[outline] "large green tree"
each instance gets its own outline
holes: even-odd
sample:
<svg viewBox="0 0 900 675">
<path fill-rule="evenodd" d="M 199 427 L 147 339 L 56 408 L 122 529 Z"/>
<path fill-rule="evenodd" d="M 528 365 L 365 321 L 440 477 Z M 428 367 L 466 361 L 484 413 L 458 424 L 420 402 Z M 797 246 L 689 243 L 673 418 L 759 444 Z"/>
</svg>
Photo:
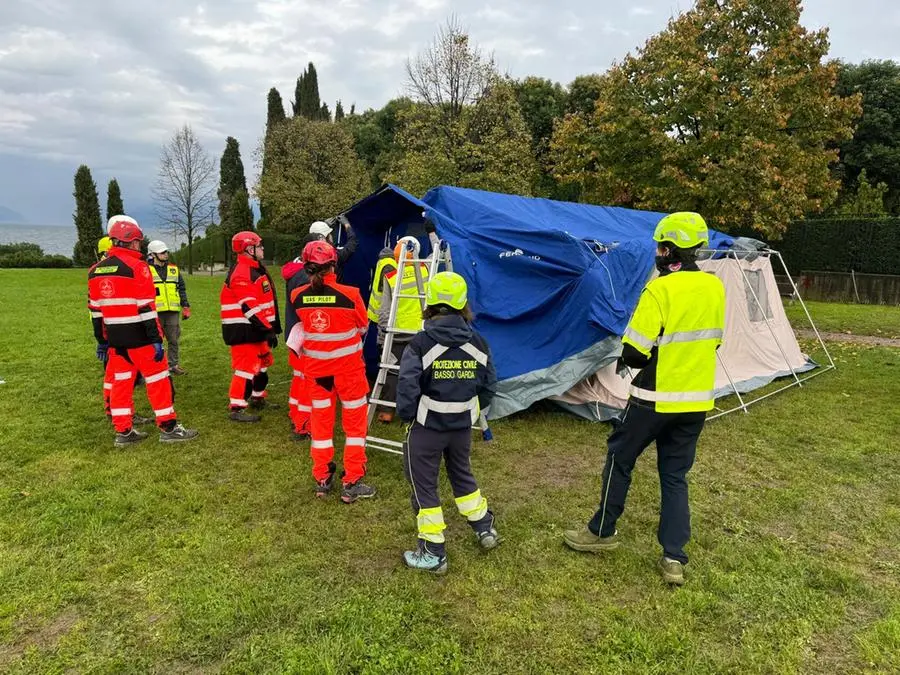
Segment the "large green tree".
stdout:
<svg viewBox="0 0 900 675">
<path fill-rule="evenodd" d="M 86 165 L 81 165 L 77 170 L 74 177 L 74 194 L 76 209 L 73 218 L 77 233 L 77 240 L 74 248 L 73 259 L 75 264 L 81 266 L 88 266 L 96 262 L 96 248 L 98 240 L 104 235 L 97 187 L 90 170 Z"/>
<path fill-rule="evenodd" d="M 593 112 L 601 93 L 603 80 L 602 76 L 595 74 L 577 76 L 569 86 L 566 104 L 566 112 L 590 116 Z"/>
<path fill-rule="evenodd" d="M 295 88 L 295 95 L 292 104 L 293 113 L 295 117 L 300 116 L 310 120 L 322 120 L 324 112 L 320 98 L 317 72 L 314 65 L 311 61 L 302 74 L 298 77 Z"/>
<path fill-rule="evenodd" d="M 272 130 L 265 142 L 265 156 L 269 164 L 257 187 L 257 196 L 269 205 L 270 215 L 267 221 L 267 228 L 281 232 L 304 232 L 312 221 L 335 216 L 370 191 L 365 167 L 355 153 L 353 138 L 345 125 L 311 121 L 300 115 Z"/>
<path fill-rule="evenodd" d="M 240 231 L 249 230 L 253 230 L 253 213 L 249 203 L 249 196 L 245 188 L 241 188 L 233 194 L 229 202 L 229 210 L 227 216 L 222 222 L 223 226 L 222 231 L 227 240 L 231 238 L 234 234 Z"/>
<path fill-rule="evenodd" d="M 343 120 L 353 135 L 357 154 L 364 163 L 370 175 L 371 186 L 375 188 L 383 183 L 391 164 L 399 153 L 396 137 L 399 126 L 399 114 L 413 105 L 412 101 L 407 98 L 392 99 L 380 110 L 368 110 L 361 114 L 350 115 Z"/>
<path fill-rule="evenodd" d="M 591 116 L 571 115 L 557 127 L 552 144 L 557 178 L 578 183 L 589 201 L 666 211 L 691 210 L 704 214 L 711 224 L 722 228 L 751 228 L 776 238 L 792 220 L 826 209 L 836 198 L 839 184 L 829 169 L 837 159 L 836 145 L 852 135 L 853 120 L 860 112 L 859 97 L 841 98 L 834 93 L 837 64 L 823 62 L 828 52 L 827 30 L 809 31 L 800 24 L 800 0 L 698 0 L 694 8 L 671 20 L 665 30 L 650 39 L 636 55 L 627 57 L 603 77 L 600 95 Z"/>
<path fill-rule="evenodd" d="M 535 77 L 527 77 L 523 80 L 514 82 L 513 85 L 521 112 L 532 139 L 532 151 L 538 165 L 532 192 L 536 195 L 557 198 L 568 198 L 572 196 L 554 179 L 550 168 L 548 153 L 555 123 L 565 115 L 568 95 L 562 86 L 547 79 Z"/>
<path fill-rule="evenodd" d="M 900 214 L 900 64 L 893 61 L 870 61 L 857 65 L 842 63 L 836 87 L 837 93 L 842 96 L 862 95 L 862 114 L 853 137 L 841 145 L 841 175 L 846 193 L 852 193 L 858 183 L 860 172 L 865 171 L 869 180 L 885 184 L 887 191 L 885 198 L 887 209 L 894 214 Z"/>
<path fill-rule="evenodd" d="M 228 236 L 243 230 L 252 229 L 253 221 L 251 212 L 247 203 L 237 210 L 232 209 L 232 200 L 241 198 L 237 195 L 242 194 L 245 202 L 247 198 L 247 188 L 245 174 L 238 141 L 232 137 L 227 137 L 226 146 L 220 161 L 220 180 L 217 194 L 218 198 L 218 210 L 222 231 Z M 236 213 L 241 216 L 241 220 L 233 220 L 232 215 Z M 250 217 L 245 216 L 249 211 Z"/>
<path fill-rule="evenodd" d="M 123 215 L 125 212 L 119 184 L 114 177 L 108 183 L 106 215 L 107 221 L 115 215 Z"/>
<path fill-rule="evenodd" d="M 286 117 L 283 100 L 278 90 L 273 86 L 269 91 L 267 101 L 267 121 L 265 134 L 265 138 L 268 139 L 272 131 L 280 124 L 286 121 Z M 267 172 L 268 164 L 264 152 L 265 140 L 258 149 L 257 161 L 261 176 Z M 264 200 L 260 200 L 260 227 L 264 228 L 270 214 L 270 210 L 268 205 Z"/>
<path fill-rule="evenodd" d="M 523 119 L 513 88 L 508 82 L 497 79 L 475 105 L 463 106 L 456 119 L 450 119 L 438 108 L 425 104 L 411 106 L 400 114 L 400 129 L 397 136 L 398 151 L 394 158 L 388 176 L 390 180 L 419 195 L 435 185 L 446 184 L 517 194 L 530 195 L 537 166 L 532 153 L 530 135 Z"/>
</svg>

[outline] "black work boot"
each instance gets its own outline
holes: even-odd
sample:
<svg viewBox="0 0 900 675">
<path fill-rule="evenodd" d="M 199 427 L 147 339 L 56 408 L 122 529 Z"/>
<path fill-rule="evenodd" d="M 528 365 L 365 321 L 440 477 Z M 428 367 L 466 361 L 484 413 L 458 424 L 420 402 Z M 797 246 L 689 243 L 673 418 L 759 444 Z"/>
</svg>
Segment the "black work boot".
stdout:
<svg viewBox="0 0 900 675">
<path fill-rule="evenodd" d="M 115 439 L 115 447 L 123 447 L 143 441 L 148 437 L 147 433 L 138 431 L 132 427 L 132 428 L 125 432 L 117 432 Z"/>
<path fill-rule="evenodd" d="M 252 423 L 259 422 L 262 418 L 259 416 L 248 412 L 244 409 L 234 409 L 229 414 L 229 418 L 231 421 L 243 423 Z"/>
<path fill-rule="evenodd" d="M 251 398 L 249 404 L 251 408 L 258 410 L 265 408 L 272 409 L 278 409 L 281 407 L 279 404 L 270 402 L 264 397 L 255 397 Z"/>
</svg>

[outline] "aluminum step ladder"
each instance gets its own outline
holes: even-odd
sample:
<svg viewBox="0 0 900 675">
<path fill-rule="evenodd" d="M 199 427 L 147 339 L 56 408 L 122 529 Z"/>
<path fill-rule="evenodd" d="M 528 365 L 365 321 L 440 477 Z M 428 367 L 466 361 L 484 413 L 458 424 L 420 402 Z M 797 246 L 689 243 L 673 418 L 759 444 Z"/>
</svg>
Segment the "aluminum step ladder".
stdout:
<svg viewBox="0 0 900 675">
<path fill-rule="evenodd" d="M 399 363 L 391 364 L 394 335 L 414 335 L 420 332 L 398 328 L 396 324 L 402 284 L 398 283 L 396 289 L 392 294 L 385 339 L 380 358 L 378 375 L 370 395 L 367 422 L 369 432 L 366 438 L 366 447 L 386 452 L 403 455 L 403 443 L 371 434 L 372 426 L 378 406 L 396 409 L 396 401 L 384 401 L 381 397 L 389 372 L 399 373 Z M 404 271 L 408 265 L 414 265 L 416 288 L 415 294 L 403 293 L 405 299 L 418 298 L 422 311 L 426 306 L 425 282 L 421 273 L 421 265 L 428 266 L 428 279 L 443 271 L 453 271 L 452 257 L 449 243 L 444 240 L 438 240 L 432 235 L 433 254 L 427 259 L 415 258 L 415 243 L 407 240 L 405 247 L 401 249 L 396 275 L 397 279 L 402 282 Z M 485 441 L 492 441 L 492 433 L 488 425 L 485 414 L 481 411 L 478 426 Z"/>
</svg>

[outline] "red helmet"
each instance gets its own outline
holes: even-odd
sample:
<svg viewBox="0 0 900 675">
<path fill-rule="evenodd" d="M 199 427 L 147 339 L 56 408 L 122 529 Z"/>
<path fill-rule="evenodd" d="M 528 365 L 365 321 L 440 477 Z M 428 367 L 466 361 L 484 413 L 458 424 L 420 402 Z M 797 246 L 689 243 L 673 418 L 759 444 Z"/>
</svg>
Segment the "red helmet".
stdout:
<svg viewBox="0 0 900 675">
<path fill-rule="evenodd" d="M 249 246 L 257 246 L 261 244 L 262 240 L 260 236 L 254 232 L 250 231 L 242 231 L 233 236 L 232 241 L 232 248 L 235 253 L 243 253 Z"/>
<path fill-rule="evenodd" d="M 312 263 L 320 265 L 325 265 L 337 262 L 337 256 L 336 249 L 330 244 L 323 240 L 317 240 L 308 243 L 304 248 L 302 252 L 301 259 L 303 263 Z"/>
<path fill-rule="evenodd" d="M 117 215 L 110 218 L 108 222 L 108 236 L 112 239 L 120 242 L 127 243 L 143 239 L 143 233 L 137 222 L 132 218 L 122 215 Z"/>
</svg>

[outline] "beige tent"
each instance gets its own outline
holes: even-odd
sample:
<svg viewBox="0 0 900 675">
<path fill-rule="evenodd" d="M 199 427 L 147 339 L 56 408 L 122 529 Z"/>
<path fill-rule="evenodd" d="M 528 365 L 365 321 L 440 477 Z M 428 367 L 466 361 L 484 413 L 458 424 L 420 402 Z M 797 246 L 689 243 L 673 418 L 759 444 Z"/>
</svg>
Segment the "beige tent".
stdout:
<svg viewBox="0 0 900 675">
<path fill-rule="evenodd" d="M 802 352 L 785 313 L 773 268 L 773 260 L 777 261 L 786 276 L 790 277 L 779 253 L 772 251 L 735 251 L 722 258 L 701 260 L 700 268 L 721 278 L 726 290 L 726 327 L 716 375 L 716 397 L 721 400 L 731 395 L 736 396 L 736 406 L 717 406 L 714 416 L 742 409 L 778 391 L 801 384 L 804 380 L 833 368 L 834 364 L 823 342 L 818 339 L 829 363 L 821 367 Z M 612 361 L 596 373 L 578 383 L 563 395 L 551 399 L 577 414 L 595 420 L 610 419 L 625 407 L 631 378 L 622 378 L 615 373 L 616 363 Z M 762 388 L 779 378 L 786 378 L 785 386 L 748 400 L 744 395 Z M 797 296 L 796 287 L 791 279 L 790 284 Z M 818 368 L 815 373 L 801 376 Z"/>
</svg>

